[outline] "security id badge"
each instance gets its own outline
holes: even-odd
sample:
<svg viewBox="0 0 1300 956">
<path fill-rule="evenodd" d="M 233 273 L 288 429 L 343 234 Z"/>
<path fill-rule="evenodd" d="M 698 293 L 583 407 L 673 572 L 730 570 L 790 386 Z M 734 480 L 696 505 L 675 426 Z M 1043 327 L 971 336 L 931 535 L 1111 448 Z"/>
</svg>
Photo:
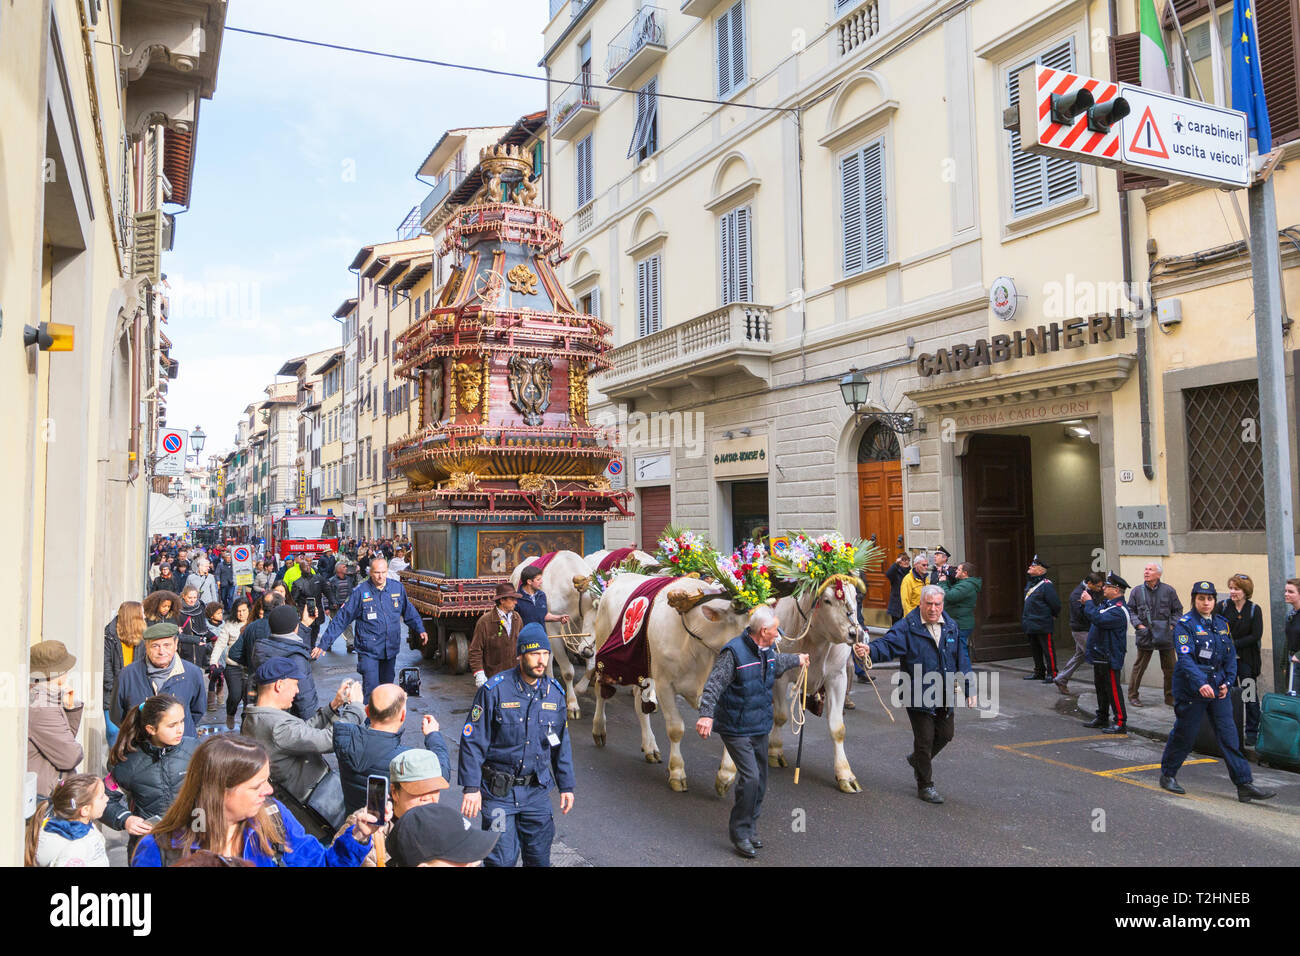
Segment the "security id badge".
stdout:
<svg viewBox="0 0 1300 956">
<path fill-rule="evenodd" d="M 553 730 L 547 733 L 547 741 L 550 747 L 560 747 L 561 742 L 558 736 Z"/>
</svg>

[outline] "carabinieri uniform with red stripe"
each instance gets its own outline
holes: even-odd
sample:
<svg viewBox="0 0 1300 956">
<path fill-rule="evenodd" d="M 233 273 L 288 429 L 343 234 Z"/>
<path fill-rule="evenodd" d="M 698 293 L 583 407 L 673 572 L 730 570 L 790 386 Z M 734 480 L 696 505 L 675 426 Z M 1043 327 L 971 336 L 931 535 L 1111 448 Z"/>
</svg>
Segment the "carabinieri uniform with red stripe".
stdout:
<svg viewBox="0 0 1300 956">
<path fill-rule="evenodd" d="M 1113 710 L 1117 727 L 1122 730 L 1127 726 L 1127 715 L 1120 680 L 1127 644 L 1128 616 L 1122 596 L 1110 600 L 1082 602 L 1082 608 L 1091 623 L 1085 652 L 1088 660 L 1094 665 L 1094 675 L 1098 704 L 1098 719 L 1105 719 Z"/>
</svg>

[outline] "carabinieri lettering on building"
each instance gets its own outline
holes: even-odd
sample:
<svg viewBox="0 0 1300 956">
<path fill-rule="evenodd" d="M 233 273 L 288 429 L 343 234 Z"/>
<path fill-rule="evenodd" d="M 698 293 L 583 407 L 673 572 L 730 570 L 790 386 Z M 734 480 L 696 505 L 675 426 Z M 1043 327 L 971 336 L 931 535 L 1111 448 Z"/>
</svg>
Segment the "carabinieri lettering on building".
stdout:
<svg viewBox="0 0 1300 956">
<path fill-rule="evenodd" d="M 1168 556 L 1169 552 L 1167 508 L 1162 505 L 1116 506 L 1116 522 L 1119 535 L 1119 554 L 1134 555 Z"/>
<path fill-rule="evenodd" d="M 920 376 L 927 377 L 1042 354 L 1120 340 L 1126 338 L 1126 320 L 1121 313 L 1114 315 L 1100 314 L 1072 320 L 1062 324 L 1056 322 L 976 341 L 973 345 L 963 344 L 931 353 L 922 353 L 917 360 L 917 371 Z"/>
</svg>

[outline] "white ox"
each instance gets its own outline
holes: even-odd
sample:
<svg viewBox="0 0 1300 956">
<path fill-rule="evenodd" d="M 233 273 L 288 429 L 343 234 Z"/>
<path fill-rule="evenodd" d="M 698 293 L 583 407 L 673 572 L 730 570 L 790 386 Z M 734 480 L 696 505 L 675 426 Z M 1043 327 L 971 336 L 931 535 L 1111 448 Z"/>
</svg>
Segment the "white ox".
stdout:
<svg viewBox="0 0 1300 956">
<path fill-rule="evenodd" d="M 583 596 L 575 587 L 575 580 L 589 573 L 586 560 L 576 552 L 562 550 L 557 552 L 542 571 L 541 590 L 546 594 L 549 611 L 554 614 L 571 616 L 567 626 L 558 622 L 545 623 L 552 650 L 549 671 L 553 677 L 557 665 L 566 694 L 567 711 L 569 719 L 579 719 L 581 713 L 574 687 L 574 668 L 566 652 L 566 643 L 563 634 L 566 630 L 571 633 L 580 631 L 583 614 Z M 589 661 L 595 654 L 595 642 L 592 636 L 578 639 L 573 651 Z M 523 569 L 537 560 L 529 559 L 516 566 L 511 573 L 512 584 L 518 590 Z"/>
<path fill-rule="evenodd" d="M 586 556 L 585 560 L 591 572 L 595 572 L 601 561 L 614 549 L 602 549 Z M 627 557 L 635 559 L 641 565 L 645 567 L 657 567 L 657 562 L 653 555 L 641 550 L 635 550 Z"/>
<path fill-rule="evenodd" d="M 669 783 L 672 790 L 685 793 L 687 786 L 680 744 L 686 727 L 678 709 L 678 694 L 698 710 L 700 695 L 720 649 L 743 630 L 748 620 L 748 611 L 736 612 L 727 596 L 696 579 L 682 578 L 658 592 L 649 610 L 645 636 L 649 642 L 650 674 L 659 707 L 663 712 L 670 742 Z M 633 591 L 651 577 L 632 573 L 619 574 L 604 592 L 597 610 L 588 614 L 584 629 L 594 629 L 598 643 L 603 642 L 618 622 L 624 606 Z M 641 710 L 641 692 L 633 686 L 632 693 L 642 732 L 641 749 L 647 763 L 662 762 L 648 714 Z M 596 685 L 597 702 L 592 731 L 596 746 L 603 747 L 606 742 L 605 701 Z M 720 773 L 716 787 L 721 794 L 731 782 L 724 783 Z"/>
<path fill-rule="evenodd" d="M 847 668 L 852 646 L 862 635 L 857 618 L 860 583 L 854 578 L 846 576 L 830 579 L 822 588 L 799 597 L 784 597 L 777 602 L 776 611 L 780 625 L 787 638 L 779 642 L 777 649 L 784 653 L 807 653 L 810 659 L 808 689 L 809 696 L 824 687 L 823 710 L 834 745 L 834 768 L 838 789 L 846 793 L 861 792 L 861 787 L 852 772 L 844 747 L 845 735 L 843 708 L 847 690 Z M 789 670 L 778 679 L 773 688 L 774 729 L 769 742 L 769 766 L 787 767 L 780 730 L 789 717 L 789 687 L 799 678 L 800 668 Z M 723 762 L 725 772 L 729 759 Z"/>
</svg>

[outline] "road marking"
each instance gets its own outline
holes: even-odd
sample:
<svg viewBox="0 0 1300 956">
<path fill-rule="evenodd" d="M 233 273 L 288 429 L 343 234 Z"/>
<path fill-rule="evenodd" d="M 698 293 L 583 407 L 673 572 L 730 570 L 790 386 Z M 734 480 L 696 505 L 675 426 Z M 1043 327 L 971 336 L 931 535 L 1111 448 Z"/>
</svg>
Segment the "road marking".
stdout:
<svg viewBox="0 0 1300 956">
<path fill-rule="evenodd" d="M 1079 742 L 1086 741 L 1101 741 L 1108 735 L 1096 734 L 1091 735 L 1026 742 L 1009 745 L 998 745 L 998 749 L 1022 748 L 1044 746 L 1053 744 Z"/>
<path fill-rule="evenodd" d="M 1096 772 L 1087 768 L 1046 757 L 1020 748 L 1042 746 L 1054 743 L 1078 742 L 1097 739 L 1099 735 L 1030 742 L 1019 745 L 995 745 L 994 749 L 1003 750 L 1056 766 L 1093 776 L 1100 776 L 1104 779 L 1123 783 L 1160 793 L 1166 792 L 1156 785 L 1118 775 L 1110 775 L 1110 772 Z M 1189 795 L 1184 798 L 1201 802 L 1208 798 Z M 1126 772 L 1133 772 L 1136 768 L 1119 768 Z M 1186 761 L 1189 763 L 1201 761 Z"/>
<path fill-rule="evenodd" d="M 1130 773 L 1153 770 L 1163 768 L 1159 762 L 1154 764 L 1146 764 L 1129 767 L 1124 767 L 1101 771 L 1093 771 L 1094 775 L 1108 777 L 1122 775 Z M 1184 760 L 1183 766 L 1198 764 L 1211 764 L 1219 762 L 1211 758 L 1201 758 L 1203 759 Z"/>
</svg>

